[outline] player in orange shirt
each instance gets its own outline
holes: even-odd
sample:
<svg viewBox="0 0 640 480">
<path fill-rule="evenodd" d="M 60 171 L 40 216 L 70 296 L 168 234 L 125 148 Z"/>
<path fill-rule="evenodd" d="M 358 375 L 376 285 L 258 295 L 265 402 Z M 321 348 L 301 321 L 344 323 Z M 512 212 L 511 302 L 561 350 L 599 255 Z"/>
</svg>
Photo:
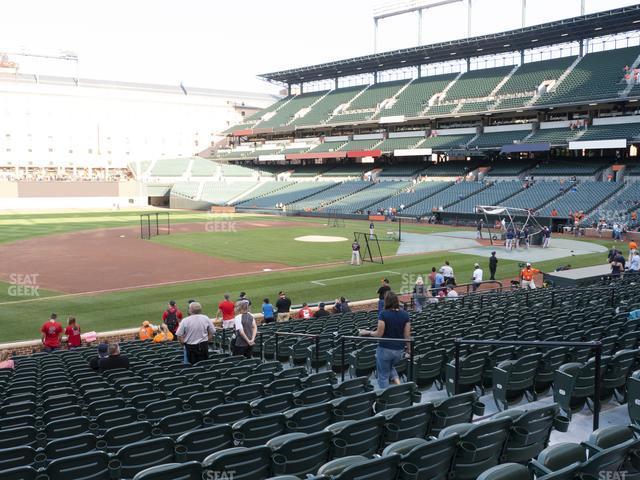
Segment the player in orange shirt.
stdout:
<svg viewBox="0 0 640 480">
<path fill-rule="evenodd" d="M 535 274 L 541 273 L 539 269 L 532 268 L 531 263 L 527 263 L 525 267 L 521 272 L 520 276 L 521 280 L 521 288 L 536 289 L 534 278 Z"/>
</svg>

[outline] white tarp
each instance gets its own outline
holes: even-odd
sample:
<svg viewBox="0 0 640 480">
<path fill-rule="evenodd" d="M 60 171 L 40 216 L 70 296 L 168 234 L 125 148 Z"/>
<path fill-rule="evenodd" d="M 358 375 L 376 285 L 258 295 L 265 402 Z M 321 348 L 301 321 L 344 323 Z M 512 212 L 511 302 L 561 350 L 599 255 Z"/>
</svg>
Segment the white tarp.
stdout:
<svg viewBox="0 0 640 480">
<path fill-rule="evenodd" d="M 569 150 L 595 149 L 623 149 L 627 147 L 627 139 L 614 139 L 612 140 L 604 140 L 582 141 L 573 141 L 569 142 Z"/>
</svg>

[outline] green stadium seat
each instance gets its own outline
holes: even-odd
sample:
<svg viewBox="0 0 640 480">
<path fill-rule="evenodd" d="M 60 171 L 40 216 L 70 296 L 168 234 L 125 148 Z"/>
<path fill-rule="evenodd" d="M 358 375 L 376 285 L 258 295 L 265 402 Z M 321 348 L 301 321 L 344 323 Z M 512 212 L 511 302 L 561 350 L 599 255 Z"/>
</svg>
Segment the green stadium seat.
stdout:
<svg viewBox="0 0 640 480">
<path fill-rule="evenodd" d="M 232 429 L 230 425 L 222 424 L 202 428 L 185 433 L 179 436 L 176 440 L 176 455 L 183 455 L 186 460 L 201 462 L 210 454 L 229 448 L 233 447 Z"/>
<path fill-rule="evenodd" d="M 269 477 L 271 473 L 271 449 L 265 445 L 250 448 L 242 447 L 237 447 L 224 450 L 209 455 L 202 463 L 204 475 L 206 475 L 210 472 L 227 472 L 234 471 L 234 480 L 263 480 Z"/>
<path fill-rule="evenodd" d="M 251 402 L 252 413 L 257 416 L 266 414 L 279 413 L 286 411 L 294 406 L 294 397 L 292 393 L 281 393 L 279 394 L 271 395 Z"/>
<path fill-rule="evenodd" d="M 251 447 L 265 444 L 270 439 L 286 433 L 286 417 L 280 413 L 264 415 L 259 417 L 240 420 L 233 424 L 233 437 L 236 443 L 241 446 Z"/>
<path fill-rule="evenodd" d="M 54 460 L 49 464 L 44 472 L 49 480 L 67 480 L 71 478 L 79 480 L 89 479 L 104 480 L 108 480 L 112 478 L 115 473 L 110 465 L 110 458 L 105 452 L 93 451 Z"/>
<path fill-rule="evenodd" d="M 478 476 L 477 480 L 531 480 L 531 476 L 527 467 L 516 463 L 503 463 L 505 464 L 498 465 L 487 470 Z"/>
<path fill-rule="evenodd" d="M 332 448 L 332 456 L 335 458 L 351 455 L 361 455 L 369 457 L 378 452 L 381 446 L 381 439 L 384 433 L 385 421 L 384 417 L 375 416 L 359 420 L 347 420 L 334 423 L 326 427 L 325 431 L 333 433 Z"/>
<path fill-rule="evenodd" d="M 184 463 L 169 463 L 148 468 L 137 473 L 133 478 L 133 480 L 201 480 L 203 476 L 202 466 L 197 462 L 192 461 Z"/>
<path fill-rule="evenodd" d="M 327 427 L 333 421 L 331 404 L 325 403 L 319 404 L 290 409 L 284 413 L 286 417 L 287 430 L 294 432 L 311 433 L 319 431 Z"/>
<path fill-rule="evenodd" d="M 247 418 L 251 416 L 251 408 L 249 402 L 235 402 L 217 406 L 212 408 L 206 413 L 206 417 L 211 418 L 215 424 L 228 423 L 232 423 Z"/>
<path fill-rule="evenodd" d="M 383 441 L 384 445 L 410 438 L 425 438 L 429 432 L 431 420 L 433 412 L 433 404 L 429 403 L 419 403 L 409 407 L 393 408 L 386 409 L 376 414 L 376 416 L 385 418 L 385 431 Z"/>
<path fill-rule="evenodd" d="M 428 480 L 446 480 L 450 478 L 459 439 L 457 435 L 451 435 L 444 438 L 435 439 L 413 438 L 404 439 L 387 446 L 382 453 L 383 458 L 390 455 L 401 455 L 400 464 L 399 480 L 406 480 L 418 478 Z"/>
<path fill-rule="evenodd" d="M 35 461 L 37 452 L 36 449 L 30 446 L 23 445 L 9 448 L 0 449 L 0 471 L 26 466 L 32 466 Z"/>
<path fill-rule="evenodd" d="M 335 421 L 354 420 L 358 420 L 368 418 L 373 414 L 373 407 L 377 397 L 375 393 L 371 392 L 363 393 L 337 398 L 331 402 L 332 408 L 332 414 Z"/>
<path fill-rule="evenodd" d="M 458 392 L 463 392 L 478 389 L 484 393 L 484 388 L 482 382 L 485 363 L 487 362 L 487 352 L 477 352 L 460 358 L 460 368 L 458 388 Z M 446 381 L 445 383 L 447 392 L 450 396 L 455 394 L 455 364 L 452 362 L 446 365 Z"/>
<path fill-rule="evenodd" d="M 374 480 L 387 480 L 397 477 L 399 457 L 398 455 L 391 455 L 372 459 L 368 459 L 363 456 L 355 455 L 337 459 L 327 463 L 318 470 L 318 474 L 336 480 L 355 480 L 359 479 Z"/>
<path fill-rule="evenodd" d="M 132 478 L 138 473 L 150 467 L 173 462 L 175 445 L 173 439 L 161 437 L 129 444 L 120 449 L 114 457 L 120 462 L 119 471 L 120 475 L 125 478 Z"/>
<path fill-rule="evenodd" d="M 152 434 L 152 427 L 151 423 L 144 421 L 139 421 L 126 425 L 113 427 L 105 431 L 104 435 L 100 439 L 97 445 L 99 449 L 103 449 L 109 452 L 114 452 L 131 443 L 137 442 L 151 438 Z"/>
<path fill-rule="evenodd" d="M 508 360 L 501 363 L 493 369 L 493 392 L 495 403 L 499 410 L 505 410 L 511 405 L 519 403 L 526 394 L 528 400 L 533 401 L 537 399 L 535 391 L 536 376 L 542 357 L 541 352 L 523 356 L 515 360 Z"/>
<path fill-rule="evenodd" d="M 436 436 L 440 433 L 441 430 L 450 426 L 462 423 L 470 423 L 474 414 L 480 416 L 484 414 L 484 404 L 480 403 L 478 395 L 474 392 L 466 392 L 438 401 L 434 401 L 434 407 L 430 434 Z"/>
<path fill-rule="evenodd" d="M 272 450 L 271 462 L 273 475 L 294 475 L 300 477 L 315 473 L 322 465 L 331 459 L 332 433 L 325 431 L 321 431 L 312 434 L 298 433 L 290 433 L 271 439 L 266 445 Z"/>
<path fill-rule="evenodd" d="M 203 414 L 198 410 L 191 410 L 183 412 L 175 413 L 165 416 L 157 423 L 155 432 L 159 435 L 176 438 L 182 434 L 200 428 L 203 424 Z"/>
</svg>

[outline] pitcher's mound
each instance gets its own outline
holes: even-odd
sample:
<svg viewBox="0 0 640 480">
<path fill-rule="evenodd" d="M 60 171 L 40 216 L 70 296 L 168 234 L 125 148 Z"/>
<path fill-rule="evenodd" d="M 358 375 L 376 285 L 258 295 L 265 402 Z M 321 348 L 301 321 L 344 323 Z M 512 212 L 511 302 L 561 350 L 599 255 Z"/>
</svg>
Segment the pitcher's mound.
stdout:
<svg viewBox="0 0 640 480">
<path fill-rule="evenodd" d="M 296 237 L 294 240 L 303 242 L 326 243 L 339 242 L 348 241 L 349 239 L 345 237 L 335 236 L 308 235 L 306 236 Z"/>
</svg>

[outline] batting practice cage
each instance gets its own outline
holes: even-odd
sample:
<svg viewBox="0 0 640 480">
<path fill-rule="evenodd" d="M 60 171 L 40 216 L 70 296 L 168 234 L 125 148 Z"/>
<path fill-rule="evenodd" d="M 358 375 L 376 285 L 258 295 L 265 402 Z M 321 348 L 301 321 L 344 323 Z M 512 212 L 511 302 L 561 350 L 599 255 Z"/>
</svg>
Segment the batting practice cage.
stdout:
<svg viewBox="0 0 640 480">
<path fill-rule="evenodd" d="M 343 217 L 339 213 L 337 210 L 326 210 L 327 222 L 327 226 L 331 228 L 341 228 L 345 227 L 345 221 Z"/>
<path fill-rule="evenodd" d="M 382 264 L 384 263 L 378 239 L 376 234 L 372 234 L 361 232 L 354 232 L 354 241 L 357 241 L 360 245 L 361 262 L 368 262 Z"/>
<path fill-rule="evenodd" d="M 475 211 L 478 216 L 478 221 L 482 220 L 483 224 L 482 228 L 482 232 L 487 232 L 492 246 L 496 240 L 503 240 L 506 232 L 510 229 L 514 231 L 522 230 L 528 228 L 530 232 L 529 236 L 532 245 L 540 245 L 542 241 L 541 233 L 544 227 L 537 219 L 532 209 L 519 208 L 500 206 L 476 206 Z"/>
<path fill-rule="evenodd" d="M 149 213 L 140 214 L 140 239 L 149 239 L 154 236 L 165 235 L 169 235 L 171 226 L 169 212 L 155 212 Z"/>
</svg>

